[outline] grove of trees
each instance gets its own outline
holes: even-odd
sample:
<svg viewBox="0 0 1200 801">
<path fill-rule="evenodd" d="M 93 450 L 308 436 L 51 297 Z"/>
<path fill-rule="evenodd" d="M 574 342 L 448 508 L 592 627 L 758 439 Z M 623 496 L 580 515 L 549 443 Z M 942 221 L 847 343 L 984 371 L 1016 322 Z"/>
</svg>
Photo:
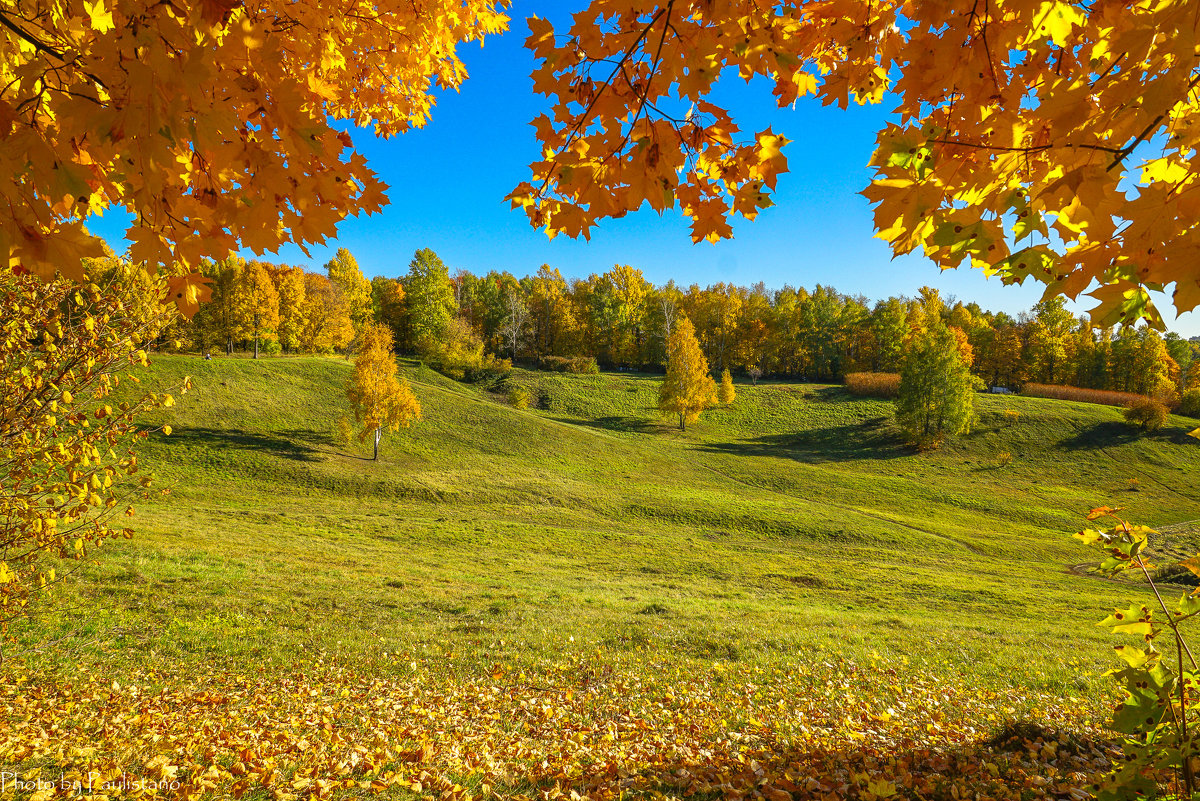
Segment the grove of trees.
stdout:
<svg viewBox="0 0 1200 801">
<path fill-rule="evenodd" d="M 744 376 L 833 381 L 853 372 L 901 372 L 906 345 L 930 313 L 938 318 L 967 353 L 972 371 L 988 385 L 1019 388 L 1025 381 L 1170 396 L 1200 385 L 1200 371 L 1192 370 L 1197 344 L 1145 325 L 1096 328 L 1084 317 L 1073 317 L 1060 297 L 1047 300 L 1016 316 L 985 310 L 977 304 L 941 298 L 937 291 L 923 287 L 915 298 L 893 297 L 873 302 L 826 287 L 769 289 L 764 286 L 650 284 L 639 270 L 622 265 L 607 272 L 569 280 L 549 265 L 523 278 L 495 271 L 480 276 L 460 269 L 452 274 L 432 250 L 418 250 L 402 277 L 365 279 L 350 253 L 342 249 L 322 273 L 234 259 L 204 265 L 214 294 L 192 320 L 179 320 L 162 338 L 163 346 L 190 349 L 253 350 L 257 340 L 271 353 L 327 353 L 353 351 L 367 325 L 378 323 L 391 330 L 398 352 L 419 355 L 457 376 L 492 359 L 507 358 L 535 365 L 553 357 L 591 357 L 607 368 L 665 369 L 670 336 L 681 319 L 688 319 L 715 378 L 727 370 Z"/>
</svg>

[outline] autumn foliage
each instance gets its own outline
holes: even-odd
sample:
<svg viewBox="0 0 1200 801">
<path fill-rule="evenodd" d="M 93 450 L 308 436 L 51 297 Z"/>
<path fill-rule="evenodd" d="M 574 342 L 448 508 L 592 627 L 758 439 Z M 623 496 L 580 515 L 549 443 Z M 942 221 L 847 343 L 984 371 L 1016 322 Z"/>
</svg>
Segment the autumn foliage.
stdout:
<svg viewBox="0 0 1200 801">
<path fill-rule="evenodd" d="M 900 373 L 876 373 L 861 372 L 846 374 L 844 381 L 847 391 L 854 395 L 887 398 L 895 398 L 899 394 L 900 380 Z"/>
<path fill-rule="evenodd" d="M 417 4 L 393 0 L 331 11 L 324 3 L 271 1 L 248 4 L 226 0 L 176 4 L 136 0 L 131 2 L 71 1 L 8 5 L 0 14 L 0 143 L 0 192 L 6 200 L 0 219 L 0 257 L 44 277 L 81 277 L 80 257 L 101 255 L 101 241 L 87 233 L 82 221 L 90 213 L 114 207 L 132 212 L 130 257 L 137 263 L 168 266 L 182 274 L 171 282 L 171 296 L 190 314 L 205 295 L 205 280 L 197 271 L 200 261 L 246 247 L 260 254 L 286 244 L 323 243 L 346 215 L 377 210 L 386 202 L 384 186 L 333 120 L 347 120 L 388 136 L 426 123 L 435 87 L 456 87 L 467 75 L 455 52 L 458 45 L 504 29 L 507 20 L 490 0 L 439 0 Z"/>
<path fill-rule="evenodd" d="M 364 330 L 361 348 L 355 362 L 353 373 L 347 383 L 347 396 L 354 410 L 356 420 L 362 425 L 357 439 L 364 441 L 369 437 L 374 436 L 374 459 L 378 458 L 380 440 L 384 430 L 395 431 L 421 418 L 421 408 L 407 381 L 397 377 L 398 370 L 392 348 L 393 342 L 391 331 L 380 325 L 370 325 Z"/>
<path fill-rule="evenodd" d="M 1076 3 L 1035 0 L 996 0 L 982 5 L 908 0 L 771 4 L 735 0 L 729 3 L 593 4 L 564 31 L 535 18 L 527 44 L 541 63 L 533 75 L 535 91 L 552 97 L 553 110 L 533 123 L 546 154 L 511 199 L 551 234 L 585 235 L 596 220 L 640 208 L 678 208 L 691 219 L 693 240 L 729 238 L 731 214 L 751 218 L 771 203 L 769 195 L 786 166 L 786 138 L 772 129 L 744 133 L 717 97 L 717 79 L 728 70 L 767 80 L 781 108 L 809 94 L 824 104 L 890 102 L 899 118 L 880 132 L 873 160 L 878 175 L 864 193 L 875 205 L 875 227 L 897 255 L 920 249 L 942 268 L 972 265 L 1013 284 L 1030 278 L 1071 299 L 1088 290 L 1099 303 L 1093 315 L 1103 325 L 1144 317 L 1160 322 L 1145 290 L 1174 286 L 1173 304 L 1181 312 L 1200 304 L 1200 289 L 1194 256 L 1200 242 L 1190 190 L 1199 174 L 1194 42 L 1198 23 L 1190 3 Z"/>
<path fill-rule="evenodd" d="M 79 559 L 111 538 L 132 535 L 124 519 L 134 514 L 130 503 L 149 484 L 133 446 L 151 432 L 136 422 L 147 410 L 174 405 L 172 394 L 123 391 L 120 403 L 110 397 L 121 382 L 137 384 L 133 369 L 147 363 L 145 348 L 174 313 L 154 300 L 156 285 L 140 269 L 113 263 L 103 275 L 96 265 L 95 282 L 44 281 L 0 269 L 0 469 L 0 628 L 25 611 L 37 594 L 57 577 L 61 559 Z"/>
<path fill-rule="evenodd" d="M 665 379 L 660 387 L 659 398 L 659 410 L 665 414 L 677 416 L 680 430 L 686 430 L 687 423 L 695 422 L 703 411 L 718 403 L 717 385 L 710 376 L 708 365 L 695 338 L 693 324 L 685 317 L 677 322 L 669 343 L 669 357 Z"/>
<path fill-rule="evenodd" d="M 1145 432 L 1156 431 L 1166 423 L 1169 413 L 1167 406 L 1161 399 L 1144 397 L 1130 403 L 1125 408 L 1123 414 L 1126 421 Z"/>
<path fill-rule="evenodd" d="M 1022 386 L 1021 394 L 1028 396 L 1124 407 L 1128 405 L 1145 399 L 1144 395 L 1106 390 L 1090 389 L 1070 386 L 1050 385 L 1034 383 L 1029 383 Z"/>
<path fill-rule="evenodd" d="M 736 397 L 736 392 L 731 375 L 727 368 L 722 372 L 720 381 L 718 385 L 717 396 L 718 402 L 722 405 L 727 406 L 733 403 Z"/>
<path fill-rule="evenodd" d="M 979 720 L 1003 720 L 1012 712 L 1013 696 L 980 688 L 956 675 L 906 667 L 902 680 L 892 665 L 874 665 L 826 653 L 821 660 L 798 659 L 777 670 L 736 662 L 682 667 L 675 659 L 618 658 L 615 664 L 588 654 L 565 653 L 550 664 L 480 673 L 399 655 L 370 665 L 299 664 L 281 675 L 262 676 L 251 670 L 207 670 L 200 676 L 141 670 L 115 683 L 86 673 L 67 683 L 9 674 L 0 675 L 0 707 L 13 723 L 0 730 L 0 760 L 24 773 L 105 784 L 153 782 L 148 798 L 269 797 L 280 801 L 415 794 L 453 801 L 512 800 L 708 795 L 769 801 L 821 801 L 825 799 L 982 798 L 1010 801 L 1074 798 L 1103 774 L 1106 753 L 1080 705 L 1036 690 L 1021 698 L 1063 729 L 1028 724 L 1005 739 L 980 743 Z"/>
</svg>

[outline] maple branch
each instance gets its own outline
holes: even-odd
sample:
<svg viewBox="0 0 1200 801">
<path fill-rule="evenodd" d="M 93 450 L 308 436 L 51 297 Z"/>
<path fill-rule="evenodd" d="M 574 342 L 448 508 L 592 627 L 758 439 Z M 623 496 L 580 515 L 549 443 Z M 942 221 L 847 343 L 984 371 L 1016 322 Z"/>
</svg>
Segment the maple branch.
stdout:
<svg viewBox="0 0 1200 801">
<path fill-rule="evenodd" d="M 0 11 L 0 24 L 12 31 L 23 40 L 30 44 L 37 50 L 52 56 L 62 61 L 67 60 L 61 52 L 42 42 L 28 33 L 11 21 L 5 12 Z"/>
<path fill-rule="evenodd" d="M 1097 84 L 1109 75 L 1128 54 L 1127 52 L 1122 52 L 1108 67 L 1089 84 L 1089 89 L 1094 89 Z"/>
<path fill-rule="evenodd" d="M 1042 152 L 1057 148 L 1068 148 L 1093 150 L 1119 154 L 1120 150 L 1114 147 L 1094 144 L 1072 143 L 1051 144 L 1025 147 L 994 145 L 983 143 L 974 143 L 942 138 L 927 140 L 934 143 L 957 146 L 975 149 L 982 149 L 1006 152 L 1015 152 L 1027 154 Z"/>
<path fill-rule="evenodd" d="M 1141 133 L 1125 146 L 1116 152 L 1116 156 L 1106 169 L 1106 171 L 1111 171 L 1122 163 L 1136 147 L 1148 138 L 1156 129 L 1169 112 L 1170 107 L 1159 114 Z M 1200 73 L 1196 73 L 1188 84 L 1187 90 L 1188 94 L 1200 84 Z"/>
<path fill-rule="evenodd" d="M 640 102 L 630 123 L 629 128 L 619 145 L 614 152 L 619 153 L 623 150 L 633 132 L 638 119 L 645 108 L 647 103 L 651 83 L 660 63 L 662 51 L 669 28 L 669 15 L 675 0 L 670 0 L 662 12 L 667 18 L 656 52 L 646 79 L 646 83 L 640 97 Z"/>
<path fill-rule="evenodd" d="M 65 63 L 73 65 L 77 63 L 77 58 L 69 59 L 60 51 L 46 44 L 30 34 L 14 23 L 5 12 L 0 11 L 0 24 L 34 47 L 38 51 L 44 53 Z M 85 70 L 79 70 L 82 74 L 107 91 L 107 85 L 95 75 Z"/>
<path fill-rule="evenodd" d="M 592 110 L 605 90 L 610 89 L 613 80 L 645 39 L 654 25 L 666 12 L 667 7 L 658 10 L 643 29 L 635 41 L 625 50 L 614 69 L 593 96 L 575 123 L 558 152 L 566 150 L 580 133 Z M 539 191 L 539 197 L 547 189 L 551 175 L 557 167 L 557 163 L 552 166 L 550 171 L 542 182 L 542 187 Z"/>
</svg>

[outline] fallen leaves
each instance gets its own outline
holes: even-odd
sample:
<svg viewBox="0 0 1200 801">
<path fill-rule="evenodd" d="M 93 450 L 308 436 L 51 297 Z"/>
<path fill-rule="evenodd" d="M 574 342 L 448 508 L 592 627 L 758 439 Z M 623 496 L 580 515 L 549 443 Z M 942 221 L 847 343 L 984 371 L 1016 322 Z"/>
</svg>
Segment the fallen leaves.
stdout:
<svg viewBox="0 0 1200 801">
<path fill-rule="evenodd" d="M 69 797 L 73 782 L 92 782 L 93 793 L 135 797 L 269 797 L 283 801 L 405 791 L 449 801 L 496 797 L 516 800 L 710 795 L 739 800 L 941 798 L 1083 798 L 1092 780 L 1110 767 L 1109 755 L 1085 735 L 1092 732 L 1083 703 L 1049 696 L 1023 697 L 1062 729 L 1025 725 L 1009 737 L 985 741 L 996 720 L 1015 714 L 1018 699 L 906 667 L 904 675 L 843 660 L 773 669 L 738 664 L 703 667 L 641 662 L 632 657 L 601 665 L 576 656 L 522 670 L 488 671 L 459 679 L 443 665 L 420 662 L 414 676 L 408 656 L 398 655 L 395 675 L 363 675 L 348 667 L 314 663 L 277 676 L 225 674 L 182 677 L 169 670 L 124 676 L 119 680 L 84 672 L 64 678 L 7 675 L 0 679 L 0 709 L 8 725 L 0 734 L 0 763 L 62 779 L 44 798 Z"/>
</svg>

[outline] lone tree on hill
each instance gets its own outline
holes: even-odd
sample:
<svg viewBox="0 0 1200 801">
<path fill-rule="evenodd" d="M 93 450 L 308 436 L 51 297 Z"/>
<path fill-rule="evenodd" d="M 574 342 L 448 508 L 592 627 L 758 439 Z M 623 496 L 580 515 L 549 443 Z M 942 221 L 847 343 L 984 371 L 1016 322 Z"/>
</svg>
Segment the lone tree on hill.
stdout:
<svg viewBox="0 0 1200 801">
<path fill-rule="evenodd" d="M 686 430 L 686 424 L 697 420 L 701 412 L 717 403 L 717 386 L 710 376 L 708 365 L 695 336 L 693 323 L 685 317 L 680 317 L 669 340 L 667 373 L 659 393 L 659 409 L 665 414 L 678 414 L 680 431 Z"/>
<path fill-rule="evenodd" d="M 353 373 L 347 384 L 346 393 L 354 409 L 356 420 L 363 425 L 358 437 L 361 442 L 374 433 L 374 460 L 378 459 L 380 441 L 385 427 L 392 432 L 421 418 L 421 408 L 407 381 L 397 378 L 397 368 L 393 353 L 393 336 L 386 326 L 374 324 L 365 329 L 360 353 L 356 359 Z"/>
<path fill-rule="evenodd" d="M 722 372 L 720 384 L 719 383 L 717 396 L 720 404 L 727 406 L 731 404 L 735 400 L 736 394 L 730 371 L 726 368 Z"/>
<path fill-rule="evenodd" d="M 899 397 L 896 403 L 896 418 L 900 426 L 914 443 L 922 447 L 935 446 L 945 435 L 954 436 L 969 431 L 974 415 L 975 392 L 982 382 L 972 375 L 953 331 L 935 315 L 928 315 L 929 323 L 913 336 L 906 348 L 902 364 Z"/>
</svg>

